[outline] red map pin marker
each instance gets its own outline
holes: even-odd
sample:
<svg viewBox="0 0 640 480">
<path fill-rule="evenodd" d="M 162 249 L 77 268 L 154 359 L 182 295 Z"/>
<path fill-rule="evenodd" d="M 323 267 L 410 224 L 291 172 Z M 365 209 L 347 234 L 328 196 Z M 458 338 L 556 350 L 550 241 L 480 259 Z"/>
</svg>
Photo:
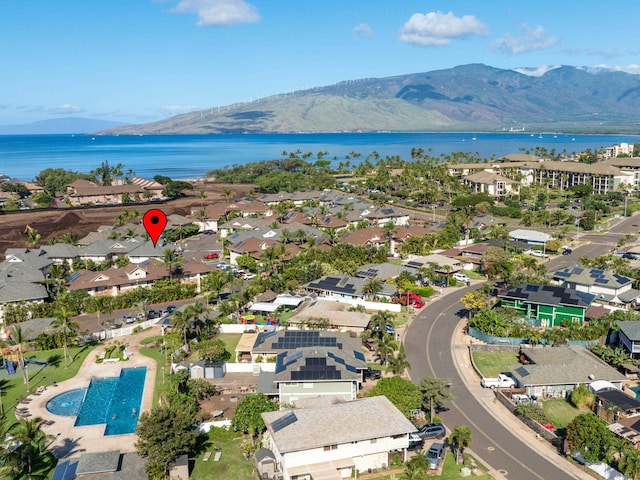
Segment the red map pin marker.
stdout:
<svg viewBox="0 0 640 480">
<path fill-rule="evenodd" d="M 151 209 L 144 214 L 142 223 L 150 237 L 155 247 L 158 240 L 165 228 L 167 223 L 167 218 L 164 212 L 158 209 Z"/>
</svg>

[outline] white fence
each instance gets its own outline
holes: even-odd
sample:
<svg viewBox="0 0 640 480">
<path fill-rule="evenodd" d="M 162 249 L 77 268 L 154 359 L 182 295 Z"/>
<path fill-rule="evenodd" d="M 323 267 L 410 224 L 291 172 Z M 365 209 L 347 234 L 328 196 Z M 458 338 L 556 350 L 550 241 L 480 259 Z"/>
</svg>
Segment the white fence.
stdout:
<svg viewBox="0 0 640 480">
<path fill-rule="evenodd" d="M 256 371 L 261 372 L 275 372 L 276 363 L 243 363 L 225 363 L 225 369 L 227 373 L 255 373 Z"/>
</svg>

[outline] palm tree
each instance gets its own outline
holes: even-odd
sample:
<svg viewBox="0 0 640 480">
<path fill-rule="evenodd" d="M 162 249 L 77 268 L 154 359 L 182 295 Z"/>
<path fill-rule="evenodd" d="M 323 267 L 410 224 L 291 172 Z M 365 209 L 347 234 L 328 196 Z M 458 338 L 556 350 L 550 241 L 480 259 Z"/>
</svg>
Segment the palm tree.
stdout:
<svg viewBox="0 0 640 480">
<path fill-rule="evenodd" d="M 23 374 L 23 378 L 24 384 L 28 385 L 28 372 L 25 366 L 23 346 L 26 342 L 26 338 L 20 325 L 18 324 L 12 325 L 9 339 L 11 343 L 18 347 L 19 361 L 19 366 L 22 370 Z"/>
<path fill-rule="evenodd" d="M 362 288 L 362 292 L 366 298 L 370 298 L 373 299 L 382 289 L 383 283 L 384 283 L 381 279 L 377 278 L 369 278 L 364 284 Z"/>
<path fill-rule="evenodd" d="M 172 275 L 175 267 L 179 265 L 182 260 L 180 256 L 176 256 L 174 250 L 170 248 L 165 248 L 163 252 L 162 260 L 167 266 L 170 280 L 172 280 Z"/>
<path fill-rule="evenodd" d="M 68 333 L 79 327 L 79 323 L 72 319 L 72 311 L 62 302 L 55 311 L 55 315 L 56 317 L 51 324 L 52 328 L 57 332 L 61 332 L 63 337 L 63 346 L 65 361 L 65 369 L 68 365 L 67 360 L 70 356 L 68 348 Z"/>
<path fill-rule="evenodd" d="M 379 358 L 381 365 L 385 365 L 389 364 L 392 358 L 394 358 L 394 354 L 398 348 L 398 343 L 394 340 L 392 335 L 384 334 L 381 338 L 375 353 Z"/>
<path fill-rule="evenodd" d="M 204 207 L 203 208 L 204 199 L 208 198 L 207 197 L 207 195 L 204 189 L 200 189 L 197 194 L 197 198 L 201 199 L 200 200 L 200 208 L 203 209 Z"/>
<path fill-rule="evenodd" d="M 45 452 L 47 441 L 53 438 L 42 431 L 39 426 L 42 419 L 37 417 L 33 419 L 20 419 L 13 432 L 14 439 L 20 446 L 16 449 L 15 454 L 19 457 L 19 461 L 29 480 L 33 480 L 33 469 L 34 465 Z"/>
<path fill-rule="evenodd" d="M 172 315 L 171 326 L 178 332 L 182 335 L 184 343 L 183 344 L 188 347 L 187 335 L 191 327 L 190 319 L 189 313 L 185 310 L 181 310 L 179 311 L 175 311 Z"/>
<path fill-rule="evenodd" d="M 42 237 L 40 233 L 35 229 L 27 225 L 26 230 L 27 230 L 28 238 L 26 243 L 28 248 L 35 248 L 40 242 Z"/>
<path fill-rule="evenodd" d="M 471 431 L 468 426 L 464 426 L 456 425 L 453 429 L 450 435 L 449 439 L 449 443 L 454 447 L 456 455 L 456 464 L 458 464 L 460 459 L 459 457 L 463 454 L 465 448 L 469 447 L 472 442 L 472 435 Z"/>
<path fill-rule="evenodd" d="M 110 297 L 97 297 L 93 296 L 86 301 L 85 306 L 87 312 L 96 314 L 98 324 L 105 328 L 105 325 L 100 321 L 101 313 L 109 313 L 113 311 L 113 308 Z M 106 329 L 105 331 L 105 340 L 106 338 Z"/>
<path fill-rule="evenodd" d="M 388 310 L 382 310 L 372 316 L 369 323 L 368 328 L 376 335 L 382 340 L 386 333 L 386 324 L 393 325 L 392 320 L 393 316 Z"/>
<path fill-rule="evenodd" d="M 429 478 L 429 473 L 430 464 L 427 459 L 426 455 L 422 454 L 415 455 L 406 463 L 405 470 L 401 476 L 402 480 L 424 480 Z"/>
<path fill-rule="evenodd" d="M 54 264 L 48 267 L 46 283 L 50 285 L 50 294 L 56 297 L 60 292 L 64 291 L 63 288 L 66 282 L 68 271 L 66 266 Z"/>
<path fill-rule="evenodd" d="M 11 474 L 19 474 L 20 472 L 19 466 L 13 462 L 12 454 L 15 450 L 12 451 L 12 444 L 14 440 L 13 431 L 17 425 L 11 422 L 7 416 L 5 416 L 0 410 L 0 478 L 16 478 Z"/>
<path fill-rule="evenodd" d="M 394 375 L 398 376 L 403 374 L 406 369 L 410 369 L 411 365 L 408 361 L 404 349 L 402 342 L 401 344 L 400 342 L 398 351 L 395 356 L 393 356 L 388 359 L 389 366 L 387 370 L 391 372 Z"/>
</svg>

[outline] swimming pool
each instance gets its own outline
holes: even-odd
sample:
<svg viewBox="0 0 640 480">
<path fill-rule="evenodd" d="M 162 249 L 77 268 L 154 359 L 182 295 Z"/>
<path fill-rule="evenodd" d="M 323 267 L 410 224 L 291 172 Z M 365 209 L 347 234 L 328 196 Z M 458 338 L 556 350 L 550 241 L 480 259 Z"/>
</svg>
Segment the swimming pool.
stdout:
<svg viewBox="0 0 640 480">
<path fill-rule="evenodd" d="M 640 385 L 635 385 L 628 387 L 628 388 L 633 391 L 637 400 L 640 400 Z"/>
<path fill-rule="evenodd" d="M 130 434 L 135 431 L 140 410 L 146 375 L 146 367 L 138 367 L 134 368 L 123 368 L 119 377 L 113 377 L 93 378 L 88 387 L 65 392 L 49 400 L 46 407 L 49 412 L 59 415 L 76 416 L 75 426 L 106 424 L 104 435 Z"/>
</svg>

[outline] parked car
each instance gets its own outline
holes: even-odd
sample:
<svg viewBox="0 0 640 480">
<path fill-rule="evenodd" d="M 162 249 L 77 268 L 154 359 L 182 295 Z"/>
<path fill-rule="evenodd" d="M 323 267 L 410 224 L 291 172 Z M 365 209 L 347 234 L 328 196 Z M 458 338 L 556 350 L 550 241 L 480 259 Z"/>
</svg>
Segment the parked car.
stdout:
<svg viewBox="0 0 640 480">
<path fill-rule="evenodd" d="M 125 315 L 124 317 L 123 315 L 123 322 L 126 324 L 130 324 L 135 322 L 135 318 L 134 317 L 129 315 Z"/>
<path fill-rule="evenodd" d="M 469 277 L 464 274 L 458 273 L 454 273 L 452 276 L 455 280 L 463 283 L 467 283 L 470 281 Z"/>
<path fill-rule="evenodd" d="M 424 446 L 424 439 L 423 439 L 416 433 L 410 433 L 409 435 L 409 439 L 408 450 L 421 450 Z"/>
<path fill-rule="evenodd" d="M 445 455 L 445 449 L 444 444 L 440 443 L 434 443 L 428 450 L 426 456 L 429 463 L 429 468 L 432 470 L 437 470 L 441 461 Z"/>
<path fill-rule="evenodd" d="M 541 258 L 547 258 L 550 256 L 549 255 L 539 250 L 528 250 L 526 253 L 533 256 Z"/>
<path fill-rule="evenodd" d="M 177 308 L 177 307 L 173 305 L 168 305 L 165 310 L 169 313 L 173 313 Z"/>
<path fill-rule="evenodd" d="M 562 255 L 569 255 L 573 252 L 571 248 L 566 248 L 562 251 Z"/>
<path fill-rule="evenodd" d="M 155 310 L 152 309 L 147 312 L 147 318 L 150 319 L 158 318 L 159 316 L 159 312 Z"/>
<path fill-rule="evenodd" d="M 631 260 L 635 260 L 639 257 L 638 256 L 632 253 L 628 252 L 622 255 L 622 258 Z"/>
<path fill-rule="evenodd" d="M 135 315 L 135 319 L 139 321 L 145 320 L 145 314 L 141 313 L 139 313 Z"/>
<path fill-rule="evenodd" d="M 219 258 L 219 254 L 215 252 L 211 252 L 204 255 L 205 260 L 206 259 L 210 259 L 209 260 L 213 259 L 217 259 Z"/>
<path fill-rule="evenodd" d="M 516 384 L 515 380 L 511 377 L 507 375 L 501 373 L 496 377 L 486 377 L 482 378 L 481 382 L 481 386 L 485 388 L 493 388 L 491 389 L 500 388 L 515 388 Z"/>
<path fill-rule="evenodd" d="M 387 323 L 385 327 L 385 332 L 388 334 L 395 334 L 395 330 L 392 324 Z M 373 329 L 374 332 L 379 332 L 380 330 L 380 326 L 376 325 Z M 372 329 L 370 322 L 367 326 L 367 329 L 370 330 Z"/>
<path fill-rule="evenodd" d="M 214 234 L 213 230 L 204 230 L 203 229 L 202 234 L 207 235 L 212 235 Z"/>
<path fill-rule="evenodd" d="M 534 401 L 528 395 L 524 394 L 515 394 L 511 396 L 512 401 L 517 405 L 521 403 L 531 403 Z"/>
<path fill-rule="evenodd" d="M 418 435 L 423 439 L 440 439 L 445 437 L 446 433 L 445 426 L 441 423 L 437 422 L 435 423 L 430 423 L 426 424 L 419 428 Z"/>
<path fill-rule="evenodd" d="M 445 280 L 441 279 L 436 279 L 433 281 L 433 285 L 439 287 L 443 288 L 447 286 L 447 284 Z"/>
<path fill-rule="evenodd" d="M 378 347 L 377 343 L 371 339 L 366 338 L 362 340 L 362 343 L 365 348 L 370 351 L 375 351 Z"/>
<path fill-rule="evenodd" d="M 365 372 L 365 376 L 370 379 L 376 380 L 381 378 L 381 370 L 373 369 L 369 367 L 367 371 Z"/>
</svg>

